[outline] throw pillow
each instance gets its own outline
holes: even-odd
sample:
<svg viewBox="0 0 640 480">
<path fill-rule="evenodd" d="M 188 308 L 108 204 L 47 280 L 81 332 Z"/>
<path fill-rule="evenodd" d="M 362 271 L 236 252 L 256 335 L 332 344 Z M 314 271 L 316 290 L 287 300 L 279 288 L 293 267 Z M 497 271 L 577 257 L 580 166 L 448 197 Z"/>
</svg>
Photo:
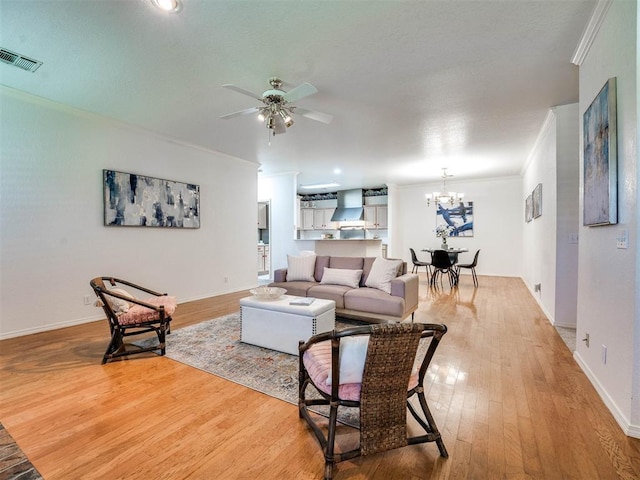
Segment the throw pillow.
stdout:
<svg viewBox="0 0 640 480">
<path fill-rule="evenodd" d="M 122 313 L 126 313 L 130 309 L 131 303 L 125 300 L 108 295 L 106 297 L 112 310 L 113 310 L 116 315 Z M 131 298 L 136 298 L 125 290 L 120 288 L 114 288 L 109 291 Z"/>
<path fill-rule="evenodd" d="M 305 255 L 297 257 L 298 256 L 287 255 L 288 264 L 286 281 L 302 281 L 315 282 L 314 275 L 316 259 L 316 254 L 311 255 Z"/>
<path fill-rule="evenodd" d="M 391 281 L 398 276 L 397 274 L 402 263 L 402 260 L 389 260 L 379 257 L 374 261 L 369 274 L 365 283 L 367 287 L 375 288 L 383 291 L 387 293 L 391 293 Z"/>
<path fill-rule="evenodd" d="M 369 335 L 365 336 L 359 336 L 349 337 L 341 339 L 339 353 L 340 371 L 339 384 L 357 383 L 361 383 L 364 371 L 364 367 L 365 363 L 369 340 Z M 332 385 L 332 377 L 330 373 L 326 381 L 327 385 Z"/>
<path fill-rule="evenodd" d="M 363 270 L 342 269 L 330 268 L 325 267 L 321 282 L 321 284 L 330 284 L 347 286 L 353 288 L 359 288 L 359 283 Z"/>
</svg>

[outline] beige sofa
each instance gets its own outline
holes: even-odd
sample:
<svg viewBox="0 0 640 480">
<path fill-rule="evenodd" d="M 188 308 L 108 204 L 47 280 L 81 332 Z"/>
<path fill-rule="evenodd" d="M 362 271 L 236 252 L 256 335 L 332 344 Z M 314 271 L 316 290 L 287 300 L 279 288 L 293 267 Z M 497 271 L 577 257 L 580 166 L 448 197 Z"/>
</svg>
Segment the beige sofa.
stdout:
<svg viewBox="0 0 640 480">
<path fill-rule="evenodd" d="M 289 295 L 335 300 L 336 304 L 336 316 L 358 319 L 373 323 L 399 322 L 413 315 L 418 306 L 418 295 L 419 285 L 418 276 L 414 274 L 407 274 L 406 262 L 401 262 L 397 272 L 392 272 L 397 276 L 390 280 L 390 294 L 378 288 L 365 286 L 376 257 L 352 257 L 316 256 L 312 281 L 287 281 L 287 268 L 274 270 L 274 282 L 268 286 L 285 288 Z M 333 278 L 333 273 L 345 269 L 362 271 L 357 288 L 341 284 L 327 283 L 329 277 Z M 324 279 L 325 268 L 341 270 L 330 270 Z"/>
</svg>

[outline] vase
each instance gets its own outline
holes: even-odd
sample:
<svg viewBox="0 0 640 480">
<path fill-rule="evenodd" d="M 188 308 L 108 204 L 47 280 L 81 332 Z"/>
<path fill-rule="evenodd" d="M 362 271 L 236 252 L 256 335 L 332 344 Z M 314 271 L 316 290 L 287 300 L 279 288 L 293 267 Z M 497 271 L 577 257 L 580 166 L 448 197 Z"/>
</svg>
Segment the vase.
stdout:
<svg viewBox="0 0 640 480">
<path fill-rule="evenodd" d="M 444 250 L 448 250 L 448 246 L 446 238 L 443 238 L 442 240 L 441 249 Z"/>
</svg>

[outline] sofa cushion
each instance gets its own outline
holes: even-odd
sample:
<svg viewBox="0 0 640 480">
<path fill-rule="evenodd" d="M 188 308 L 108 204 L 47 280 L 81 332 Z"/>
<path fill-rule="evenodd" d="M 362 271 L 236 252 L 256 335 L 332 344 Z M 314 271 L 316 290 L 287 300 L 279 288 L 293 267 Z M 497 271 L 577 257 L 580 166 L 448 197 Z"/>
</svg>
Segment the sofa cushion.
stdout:
<svg viewBox="0 0 640 480">
<path fill-rule="evenodd" d="M 321 282 L 324 273 L 324 269 L 329 267 L 330 256 L 316 256 L 316 263 L 314 276 L 316 282 Z"/>
<path fill-rule="evenodd" d="M 365 283 L 366 287 L 376 288 L 390 294 L 391 290 L 391 281 L 398 276 L 398 272 L 402 265 L 402 260 L 389 260 L 379 257 L 374 261 L 369 274 Z"/>
<path fill-rule="evenodd" d="M 307 296 L 317 298 L 335 301 L 337 309 L 344 308 L 344 297 L 347 292 L 354 290 L 350 287 L 340 285 L 320 284 L 316 284 L 307 290 Z"/>
<path fill-rule="evenodd" d="M 335 257 L 330 257 L 329 266 L 331 268 L 348 269 L 363 270 L 364 261 L 364 257 Z"/>
<path fill-rule="evenodd" d="M 348 286 L 352 288 L 358 288 L 359 286 L 362 274 L 362 270 L 327 268 L 325 267 L 321 282 L 321 284 L 328 284 Z"/>
<path fill-rule="evenodd" d="M 351 310 L 401 317 L 403 315 L 405 307 L 405 301 L 403 297 L 392 296 L 378 289 L 366 287 L 362 288 L 352 289 L 344 294 L 344 308 Z"/>
<path fill-rule="evenodd" d="M 314 274 L 316 263 L 316 255 L 309 255 L 297 256 L 287 255 L 288 266 L 287 271 L 287 281 L 307 281 L 314 282 Z"/>
<path fill-rule="evenodd" d="M 314 282 L 310 282 L 296 281 L 291 282 L 287 281 L 288 282 L 273 282 L 268 285 L 271 287 L 278 287 L 283 288 L 287 291 L 287 295 L 297 296 L 304 297 L 309 296 L 307 291 L 318 283 Z"/>
</svg>

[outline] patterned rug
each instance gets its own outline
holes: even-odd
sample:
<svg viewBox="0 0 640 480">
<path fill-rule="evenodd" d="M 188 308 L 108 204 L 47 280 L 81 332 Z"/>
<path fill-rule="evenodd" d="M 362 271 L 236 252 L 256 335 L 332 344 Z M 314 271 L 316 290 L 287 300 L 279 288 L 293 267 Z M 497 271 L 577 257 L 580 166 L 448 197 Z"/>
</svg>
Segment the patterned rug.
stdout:
<svg viewBox="0 0 640 480">
<path fill-rule="evenodd" d="M 199 369 L 241 385 L 296 405 L 298 398 L 298 357 L 288 354 L 240 342 L 240 316 L 239 312 L 172 331 L 167 337 L 166 348 L 166 356 L 171 359 Z M 359 425 L 358 410 L 354 408 L 342 408 L 338 419 L 343 423 L 354 426 Z M 358 322 L 348 323 L 337 319 L 336 328 L 341 329 L 363 324 Z M 141 346 L 147 346 L 157 341 L 154 337 L 134 344 Z M 328 410 L 318 406 L 315 410 L 324 416 L 328 416 Z M 307 398 L 314 398 L 311 394 L 312 388 L 308 388 Z"/>
<path fill-rule="evenodd" d="M 0 480 L 42 480 L 41 476 L 5 428 L 0 423 Z"/>
</svg>

